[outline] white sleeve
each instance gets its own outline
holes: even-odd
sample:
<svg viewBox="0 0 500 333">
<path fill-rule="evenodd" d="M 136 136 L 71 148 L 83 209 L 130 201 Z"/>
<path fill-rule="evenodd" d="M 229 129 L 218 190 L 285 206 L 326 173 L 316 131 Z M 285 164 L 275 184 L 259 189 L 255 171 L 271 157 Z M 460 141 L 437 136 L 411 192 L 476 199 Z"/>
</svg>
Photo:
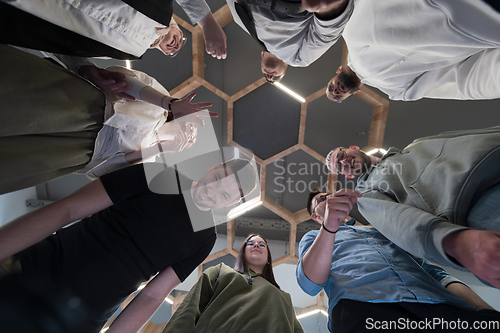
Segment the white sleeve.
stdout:
<svg viewBox="0 0 500 333">
<path fill-rule="evenodd" d="M 102 176 L 109 173 L 125 168 L 130 166 L 125 157 L 125 153 L 118 153 L 101 161 L 96 161 L 97 163 L 96 165 L 86 172 L 86 176 L 90 179 L 93 180 Z"/>
<path fill-rule="evenodd" d="M 198 21 L 202 19 L 211 12 L 210 8 L 205 0 L 175 0 L 180 5 L 191 21 L 194 26 Z"/>
<path fill-rule="evenodd" d="M 412 82 L 414 83 L 404 92 L 404 97 L 397 99 L 410 100 L 416 100 L 424 97 L 442 99 L 473 100 L 500 98 L 500 49 L 486 49 L 467 58 L 459 63 L 440 69 L 425 72 Z"/>
<path fill-rule="evenodd" d="M 84 57 L 71 56 L 59 54 L 44 52 L 42 52 L 43 55 L 52 58 L 60 63 L 61 63 L 66 66 L 67 69 L 79 75 L 78 72 L 79 68 L 84 65 L 88 65 L 96 67 L 98 67 L 97 65 L 88 58 Z"/>
<path fill-rule="evenodd" d="M 127 75 L 125 79 L 123 79 L 124 82 L 132 86 L 132 88 L 124 92 L 127 94 L 135 98 L 139 101 L 143 101 L 140 97 L 140 92 L 144 87 L 148 87 L 149 85 L 145 83 L 134 77 Z"/>
</svg>

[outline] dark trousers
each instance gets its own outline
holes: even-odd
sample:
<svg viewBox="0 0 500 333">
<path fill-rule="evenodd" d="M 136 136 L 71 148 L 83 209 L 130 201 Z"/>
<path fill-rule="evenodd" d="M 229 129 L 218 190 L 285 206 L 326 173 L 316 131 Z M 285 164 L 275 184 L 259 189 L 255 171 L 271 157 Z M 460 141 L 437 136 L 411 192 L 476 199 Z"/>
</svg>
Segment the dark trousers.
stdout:
<svg viewBox="0 0 500 333">
<path fill-rule="evenodd" d="M 93 57 L 108 56 L 116 59 L 127 60 L 139 59 L 134 56 L 111 47 L 46 21 L 12 6 L 0 1 L 0 43 L 8 44 L 32 49 L 74 56 L 87 57 Z"/>
<path fill-rule="evenodd" d="M 392 332 L 401 331 L 424 332 L 500 332 L 500 313 L 492 310 L 473 311 L 445 304 L 409 303 L 371 303 L 342 299 L 333 309 L 331 315 L 331 332 L 337 333 L 352 332 Z M 474 325 L 484 325 L 475 328 Z"/>
</svg>

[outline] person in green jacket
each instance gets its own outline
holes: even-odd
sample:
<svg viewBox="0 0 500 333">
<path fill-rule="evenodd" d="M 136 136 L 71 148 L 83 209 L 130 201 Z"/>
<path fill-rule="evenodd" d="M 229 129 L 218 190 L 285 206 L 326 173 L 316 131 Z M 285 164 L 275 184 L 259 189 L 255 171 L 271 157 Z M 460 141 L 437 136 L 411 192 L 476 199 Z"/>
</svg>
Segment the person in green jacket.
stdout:
<svg viewBox="0 0 500 333">
<path fill-rule="evenodd" d="M 262 332 L 298 333 L 304 332 L 296 316 L 290 295 L 280 289 L 274 278 L 272 267 L 272 257 L 266 240 L 260 235 L 252 234 L 247 237 L 240 250 L 234 269 L 222 263 L 207 269 L 189 292 L 164 329 L 162 333 L 197 333 L 201 332 L 208 333 L 216 332 L 221 333 L 237 332 L 242 333 L 254 333 L 256 329 Z"/>
</svg>

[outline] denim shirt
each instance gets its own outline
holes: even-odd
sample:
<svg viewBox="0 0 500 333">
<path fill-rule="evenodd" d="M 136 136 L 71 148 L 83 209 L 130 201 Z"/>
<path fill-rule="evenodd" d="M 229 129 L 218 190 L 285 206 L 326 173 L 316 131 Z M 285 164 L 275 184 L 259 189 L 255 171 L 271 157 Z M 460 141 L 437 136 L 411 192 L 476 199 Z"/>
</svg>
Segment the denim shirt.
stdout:
<svg viewBox="0 0 500 333">
<path fill-rule="evenodd" d="M 317 295 L 323 288 L 329 298 L 329 314 L 340 299 L 346 299 L 375 303 L 413 302 L 418 303 L 444 303 L 463 308 L 474 310 L 461 298 L 448 291 L 445 287 L 452 282 L 460 282 L 440 267 L 412 256 L 387 239 L 373 227 L 341 226 L 336 236 L 329 278 L 325 284 L 318 285 L 309 280 L 304 273 L 302 265 L 302 259 L 314 241 L 319 231 L 315 230 L 307 233 L 300 242 L 299 249 L 299 260 L 296 270 L 297 281 L 303 291 L 312 296 Z M 330 320 L 328 326 L 329 330 L 331 326 Z"/>
</svg>

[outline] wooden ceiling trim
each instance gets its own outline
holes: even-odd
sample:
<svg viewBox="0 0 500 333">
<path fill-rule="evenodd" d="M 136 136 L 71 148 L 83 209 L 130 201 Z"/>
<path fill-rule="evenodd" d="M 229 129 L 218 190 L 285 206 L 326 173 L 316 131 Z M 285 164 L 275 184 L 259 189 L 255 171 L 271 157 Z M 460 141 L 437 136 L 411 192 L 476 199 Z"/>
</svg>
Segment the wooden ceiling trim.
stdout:
<svg viewBox="0 0 500 333">
<path fill-rule="evenodd" d="M 198 76 L 204 80 L 204 60 L 205 50 L 203 33 L 201 27 L 196 26 L 192 34 L 192 49 L 193 53 L 192 57 L 193 63 L 193 76 Z"/>
<path fill-rule="evenodd" d="M 382 147 L 388 113 L 388 106 L 384 105 L 373 108 L 371 127 L 370 125 L 370 132 L 368 142 L 368 146 L 374 146 L 378 148 Z"/>
<path fill-rule="evenodd" d="M 324 163 L 325 159 L 326 158 L 309 147 L 305 145 L 300 145 L 302 150 L 308 154 L 322 163 Z"/>
<path fill-rule="evenodd" d="M 299 224 L 308 220 L 311 219 L 311 218 L 306 208 L 294 213 L 294 217 L 297 224 Z"/>
<path fill-rule="evenodd" d="M 263 205 L 277 215 L 289 222 L 293 222 L 294 220 L 294 215 L 288 210 L 277 203 L 273 200 L 268 197 L 265 197 L 263 201 Z"/>
<path fill-rule="evenodd" d="M 231 142 L 235 142 L 233 140 L 233 114 L 234 116 L 233 109 L 233 102 L 230 100 L 228 100 L 227 113 L 227 138 L 228 144 L 232 145 L 231 144 Z"/>
<path fill-rule="evenodd" d="M 266 180 L 267 166 L 265 165 L 260 164 L 260 200 L 264 201 L 265 197 L 266 197 L 265 192 L 266 184 Z"/>
<path fill-rule="evenodd" d="M 188 79 L 170 91 L 170 95 L 173 97 L 177 98 L 181 98 L 185 96 L 192 91 L 199 87 L 201 84 L 196 76 L 193 76 Z"/>
<path fill-rule="evenodd" d="M 217 88 L 205 80 L 200 78 L 199 80 L 203 86 L 212 92 L 226 101 L 229 101 L 230 99 L 229 95 L 228 95 L 221 90 Z"/>
<path fill-rule="evenodd" d="M 185 21 L 181 18 L 175 14 L 172 15 L 172 16 L 174 20 L 175 20 L 178 25 L 192 33 L 195 28 L 194 26 L 189 23 Z"/>
<path fill-rule="evenodd" d="M 325 87 L 323 88 L 322 88 L 316 92 L 305 98 L 307 104 L 322 96 L 324 96 L 326 93 L 326 87 Z"/>
<path fill-rule="evenodd" d="M 248 86 L 244 88 L 235 94 L 231 96 L 230 101 L 235 101 L 240 98 L 246 95 L 264 84 L 267 83 L 266 79 L 263 77 Z"/>
<path fill-rule="evenodd" d="M 299 140 L 298 138 L 299 145 L 304 145 L 305 133 L 306 127 L 307 107 L 307 103 L 302 103 L 301 106 L 300 120 L 299 129 Z"/>
<path fill-rule="evenodd" d="M 297 234 L 297 225 L 294 221 L 294 223 L 289 223 L 291 224 L 290 226 L 289 245 L 289 254 L 294 255 L 295 255 L 296 250 Z"/>
<path fill-rule="evenodd" d="M 228 24 L 233 21 L 233 17 L 230 10 L 229 6 L 226 4 L 214 13 L 213 14 L 214 17 L 217 22 L 220 26 L 222 28 L 223 28 Z"/>
<path fill-rule="evenodd" d="M 295 144 L 294 146 L 290 147 L 271 157 L 263 161 L 263 165 L 268 165 L 290 154 L 300 149 L 300 148 L 299 144 Z"/>
</svg>

